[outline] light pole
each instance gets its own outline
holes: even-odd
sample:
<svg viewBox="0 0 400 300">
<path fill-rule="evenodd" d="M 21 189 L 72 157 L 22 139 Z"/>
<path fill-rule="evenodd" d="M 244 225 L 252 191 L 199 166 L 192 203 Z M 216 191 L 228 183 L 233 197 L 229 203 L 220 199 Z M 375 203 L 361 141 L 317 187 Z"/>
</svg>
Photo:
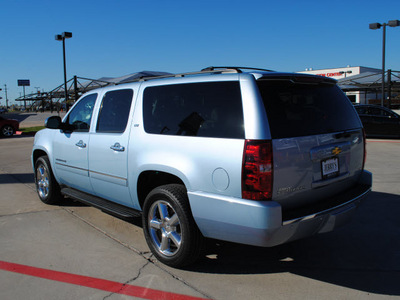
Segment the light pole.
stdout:
<svg viewBox="0 0 400 300">
<path fill-rule="evenodd" d="M 347 74 L 352 74 L 352 71 L 350 70 L 348 71 L 341 71 L 338 73 L 343 74 L 344 74 L 345 79 L 347 76 Z"/>
<path fill-rule="evenodd" d="M 65 46 L 65 39 L 70 38 L 72 38 L 72 33 L 70 32 L 64 32 L 61 34 L 59 34 L 55 36 L 55 39 L 58 41 L 62 41 L 63 45 L 63 55 L 64 73 L 64 84 L 65 94 L 65 98 L 67 109 L 68 111 L 68 96 L 67 85 L 66 66 Z"/>
<path fill-rule="evenodd" d="M 388 25 L 391 27 L 395 27 L 400 26 L 400 21 L 398 20 L 392 20 L 387 23 L 379 24 L 381 23 L 370 23 L 368 28 L 374 30 L 383 27 L 383 37 L 382 56 L 382 87 L 381 106 L 385 105 L 384 104 L 385 92 L 385 50 L 386 30 L 386 26 Z"/>
<path fill-rule="evenodd" d="M 6 108 L 8 109 L 9 108 L 8 103 L 7 89 L 7 85 L 5 84 L 4 83 L 5 89 L 6 103 Z"/>
</svg>

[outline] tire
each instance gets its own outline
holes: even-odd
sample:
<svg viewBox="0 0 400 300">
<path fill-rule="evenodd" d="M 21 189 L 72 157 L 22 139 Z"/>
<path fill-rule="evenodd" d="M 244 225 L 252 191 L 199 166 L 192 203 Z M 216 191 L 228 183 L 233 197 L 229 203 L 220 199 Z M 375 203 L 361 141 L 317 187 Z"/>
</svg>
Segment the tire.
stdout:
<svg viewBox="0 0 400 300">
<path fill-rule="evenodd" d="M 12 137 L 15 132 L 14 128 L 10 125 L 6 125 L 1 128 L 1 136 L 8 137 Z"/>
<path fill-rule="evenodd" d="M 156 258 L 163 263 L 172 267 L 182 267 L 190 264 L 197 260 L 202 252 L 204 243 L 204 238 L 200 232 L 192 216 L 186 190 L 184 186 L 176 184 L 171 184 L 158 187 L 149 193 L 144 203 L 142 219 L 145 238 L 150 249 Z"/>
<path fill-rule="evenodd" d="M 36 160 L 35 165 L 35 179 L 36 189 L 40 200 L 46 204 L 56 204 L 61 202 L 62 196 L 60 192 L 60 188 L 54 177 L 50 164 L 49 160 L 47 156 L 41 156 Z"/>
</svg>

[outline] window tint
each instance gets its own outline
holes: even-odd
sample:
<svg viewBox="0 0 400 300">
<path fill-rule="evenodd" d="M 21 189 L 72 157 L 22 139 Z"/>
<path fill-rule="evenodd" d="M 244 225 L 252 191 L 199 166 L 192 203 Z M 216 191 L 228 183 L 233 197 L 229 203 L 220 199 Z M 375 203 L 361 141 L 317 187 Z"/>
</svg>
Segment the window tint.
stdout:
<svg viewBox="0 0 400 300">
<path fill-rule="evenodd" d="M 322 84 L 306 84 L 294 83 L 288 80 L 276 81 L 259 80 L 258 84 L 263 100 L 271 130 L 271 134 L 273 138 L 282 138 L 304 136 L 341 131 L 352 129 L 360 128 L 361 125 L 352 105 L 348 99 L 336 85 Z"/>
<path fill-rule="evenodd" d="M 358 113 L 358 114 L 363 115 L 368 114 L 367 108 L 366 107 L 362 107 L 356 106 L 355 108 Z"/>
<path fill-rule="evenodd" d="M 383 112 L 381 112 L 383 116 L 388 117 L 393 117 L 393 113 L 392 115 L 391 113 L 384 110 L 381 111 Z"/>
<path fill-rule="evenodd" d="M 81 99 L 75 106 L 69 114 L 67 119 L 67 123 L 73 127 L 73 131 L 84 132 L 88 132 L 90 128 L 91 119 L 94 106 L 97 98 L 97 94 L 91 94 Z"/>
<path fill-rule="evenodd" d="M 97 132 L 120 133 L 124 132 L 126 127 L 129 116 L 130 109 L 132 101 L 133 94 L 133 90 L 129 89 L 121 90 L 112 91 L 108 92 L 104 95 L 100 110 L 97 127 Z"/>
<path fill-rule="evenodd" d="M 387 111 L 381 108 L 377 107 L 369 107 L 369 111 L 368 113 L 373 116 L 395 117 L 395 115 L 390 112 Z"/>
<path fill-rule="evenodd" d="M 379 116 L 384 116 L 385 114 L 385 113 L 382 109 L 373 107 L 370 107 L 369 109 L 369 113 L 370 115 Z"/>
<path fill-rule="evenodd" d="M 243 115 L 239 82 L 228 82 L 214 82 L 171 85 L 152 87 L 145 88 L 143 100 L 144 127 L 146 132 L 156 134 L 210 137 L 237 138 L 244 138 Z"/>
</svg>

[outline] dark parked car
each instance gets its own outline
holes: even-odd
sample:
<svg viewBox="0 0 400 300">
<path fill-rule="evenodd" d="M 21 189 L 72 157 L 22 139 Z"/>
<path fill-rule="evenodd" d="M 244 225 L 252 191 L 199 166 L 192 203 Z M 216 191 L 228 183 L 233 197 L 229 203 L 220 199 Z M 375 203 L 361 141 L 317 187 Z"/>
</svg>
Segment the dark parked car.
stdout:
<svg viewBox="0 0 400 300">
<path fill-rule="evenodd" d="M 5 118 L 0 116 L 0 136 L 5 137 L 11 137 L 19 128 L 19 123 L 17 120 L 11 119 L 7 119 Z"/>
<path fill-rule="evenodd" d="M 360 117 L 366 132 L 367 137 L 383 137 L 400 138 L 400 116 L 391 110 L 385 107 L 374 105 L 356 105 L 355 108 Z"/>
</svg>

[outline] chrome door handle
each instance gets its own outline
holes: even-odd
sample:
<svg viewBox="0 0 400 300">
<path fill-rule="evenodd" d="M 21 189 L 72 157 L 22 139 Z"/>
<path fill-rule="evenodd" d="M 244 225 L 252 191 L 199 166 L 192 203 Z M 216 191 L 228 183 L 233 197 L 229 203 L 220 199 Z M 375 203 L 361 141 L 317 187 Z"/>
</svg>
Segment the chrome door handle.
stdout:
<svg viewBox="0 0 400 300">
<path fill-rule="evenodd" d="M 125 147 L 121 146 L 119 143 L 115 143 L 114 145 L 109 148 L 115 151 L 121 152 L 125 151 Z"/>
<path fill-rule="evenodd" d="M 79 142 L 75 144 L 77 147 L 82 148 L 86 148 L 87 144 L 86 146 L 86 142 L 85 144 L 81 139 Z"/>
</svg>

